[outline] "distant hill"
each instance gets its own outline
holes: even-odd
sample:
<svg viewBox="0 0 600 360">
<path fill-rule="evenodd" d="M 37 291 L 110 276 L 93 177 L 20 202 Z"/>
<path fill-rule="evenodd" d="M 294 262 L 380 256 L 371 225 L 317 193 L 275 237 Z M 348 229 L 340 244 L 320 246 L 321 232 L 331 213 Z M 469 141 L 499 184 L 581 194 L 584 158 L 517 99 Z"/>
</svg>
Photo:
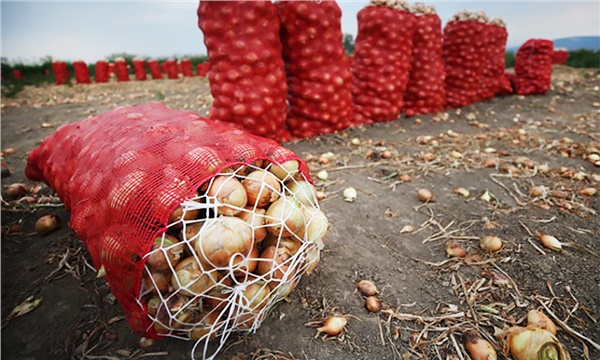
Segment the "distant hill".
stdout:
<svg viewBox="0 0 600 360">
<path fill-rule="evenodd" d="M 571 37 L 558 39 L 553 40 L 555 48 L 565 48 L 570 51 L 575 50 L 581 49 L 596 50 L 600 50 L 600 36 L 579 36 L 575 37 Z"/>
</svg>

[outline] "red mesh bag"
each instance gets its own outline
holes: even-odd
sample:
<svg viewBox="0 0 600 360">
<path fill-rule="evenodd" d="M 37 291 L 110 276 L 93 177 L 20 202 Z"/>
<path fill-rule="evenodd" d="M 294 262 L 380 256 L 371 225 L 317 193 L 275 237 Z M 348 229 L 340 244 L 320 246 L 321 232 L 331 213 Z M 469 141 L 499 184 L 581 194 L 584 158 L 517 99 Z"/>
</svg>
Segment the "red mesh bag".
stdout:
<svg viewBox="0 0 600 360">
<path fill-rule="evenodd" d="M 408 117 L 419 114 L 436 113 L 444 109 L 445 99 L 445 73 L 442 55 L 442 32 L 441 21 L 432 6 L 425 7 L 421 4 L 415 4 L 413 11 L 416 15 L 416 28 L 413 39 L 413 47 L 411 68 L 409 81 L 404 96 L 404 112 Z"/>
<path fill-rule="evenodd" d="M 95 82 L 98 83 L 104 83 L 108 82 L 109 78 L 109 65 L 107 61 L 105 60 L 98 60 L 95 65 Z"/>
<path fill-rule="evenodd" d="M 120 57 L 119 57 L 114 60 L 114 65 L 116 77 L 118 82 L 126 82 L 130 81 L 128 66 L 124 58 Z"/>
<path fill-rule="evenodd" d="M 281 36 L 288 86 L 288 98 L 289 106 L 286 122 L 292 135 L 301 138 L 310 137 L 347 128 L 351 125 L 352 91 L 350 61 L 345 53 L 342 42 L 341 17 L 343 13 L 335 1 L 318 2 L 314 1 L 278 1 L 276 5 L 281 23 Z"/>
<path fill-rule="evenodd" d="M 197 12 L 198 24 L 204 35 L 204 40 L 211 64 L 208 76 L 214 102 L 209 114 L 210 118 L 231 123 L 251 133 L 280 141 L 289 140 L 289 133 L 285 127 L 287 88 L 281 42 L 279 37 L 280 25 L 275 6 L 271 1 L 200 1 Z"/>
<path fill-rule="evenodd" d="M 515 58 L 515 77 L 513 82 L 516 93 L 521 95 L 544 94 L 550 89 L 552 72 L 553 48 L 553 42 L 549 40 L 539 39 L 530 39 L 521 46 L 518 51 Z"/>
<path fill-rule="evenodd" d="M 154 59 L 152 59 L 147 62 L 150 73 L 153 79 L 161 79 L 163 78 L 160 66 L 158 60 Z"/>
<path fill-rule="evenodd" d="M 145 81 L 147 78 L 144 59 L 135 57 L 132 61 L 134 70 L 135 81 Z"/>
<path fill-rule="evenodd" d="M 193 71 L 193 65 L 190 58 L 185 58 L 181 60 L 181 66 L 182 72 L 184 77 L 192 77 L 194 76 Z"/>
<path fill-rule="evenodd" d="M 205 61 L 207 62 L 200 63 L 196 65 L 196 68 L 197 76 L 206 77 L 210 68 L 210 63 L 209 61 Z"/>
<path fill-rule="evenodd" d="M 446 76 L 446 107 L 464 107 L 478 100 L 480 82 L 484 67 L 484 57 L 487 52 L 486 46 L 489 42 L 485 37 L 484 31 L 486 18 L 465 10 L 455 15 L 453 19 L 445 25 L 443 39 L 443 54 Z"/>
<path fill-rule="evenodd" d="M 16 69 L 12 71 L 14 78 L 18 80 L 22 80 L 23 79 L 22 72 L 20 70 Z"/>
<path fill-rule="evenodd" d="M 176 67 L 177 73 L 178 75 L 183 74 L 183 72 L 181 62 L 182 61 L 178 60 L 176 62 Z"/>
<path fill-rule="evenodd" d="M 358 24 L 358 31 L 355 43 L 355 51 L 352 61 L 354 117 L 354 123 L 363 123 L 390 121 L 398 119 L 403 105 L 404 94 L 409 78 L 412 55 L 413 38 L 416 20 L 415 15 L 405 9 L 409 7 L 403 2 L 373 0 L 370 5 L 360 10 L 357 16 Z"/>
<path fill-rule="evenodd" d="M 163 63 L 164 67 L 163 71 L 167 74 L 168 79 L 178 79 L 179 77 L 177 69 L 176 61 L 173 59 L 168 59 Z"/>
<path fill-rule="evenodd" d="M 515 74 L 506 72 L 501 76 L 499 84 L 499 88 L 496 94 L 498 96 L 502 96 L 514 94 L 514 92 L 513 83 Z"/>
<path fill-rule="evenodd" d="M 64 61 L 54 60 L 52 62 L 52 68 L 55 78 L 55 85 L 61 85 L 69 82 L 70 81 L 70 77 L 67 68 L 66 64 Z"/>
<path fill-rule="evenodd" d="M 564 48 L 554 48 L 553 57 L 553 64 L 566 64 L 568 57 L 569 54 L 568 49 Z"/>
<path fill-rule="evenodd" d="M 97 269 L 103 268 L 111 290 L 119 302 L 132 329 L 145 337 L 156 338 L 160 335 L 197 339 L 207 342 L 218 333 L 222 336 L 221 347 L 231 331 L 255 331 L 272 306 L 289 295 L 303 272 L 308 275 L 317 263 L 326 221 L 315 231 L 320 215 L 307 167 L 294 153 L 271 140 L 251 135 L 222 123 L 214 122 L 189 111 L 170 110 L 159 102 L 131 107 L 121 107 L 109 112 L 61 127 L 30 152 L 26 172 L 28 179 L 45 182 L 55 189 L 71 216 L 70 225 L 85 244 Z M 224 255 L 226 248 L 210 253 L 202 247 L 212 231 L 225 221 L 240 227 L 251 242 L 243 253 Z M 218 194 L 229 180 L 235 182 L 244 189 L 243 203 L 235 205 L 232 199 L 240 197 L 226 190 L 224 199 Z M 257 258 L 250 249 L 257 249 L 261 249 L 257 270 L 250 270 L 250 263 L 235 261 L 239 256 Z M 187 266 L 195 261 L 202 274 L 191 278 L 181 275 L 180 271 L 191 271 Z M 170 282 L 174 288 L 162 289 L 156 276 L 173 276 Z M 270 211 L 277 204 L 302 212 L 299 218 L 289 211 Z M 183 260 L 165 256 L 180 246 L 178 254 L 193 253 Z M 302 223 L 289 234 L 292 218 L 301 219 Z M 232 237 L 225 226 L 224 232 L 213 234 L 217 239 Z M 290 185 L 276 191 L 263 191 L 285 184 Z M 259 209 L 263 200 L 267 200 L 268 210 Z M 198 217 L 200 211 L 213 214 Z M 265 255 L 275 249 L 279 255 Z M 181 233 L 181 242 L 175 239 L 177 233 Z M 170 314 L 163 318 L 165 306 Z M 265 180 L 268 174 L 276 183 Z M 279 223 L 267 219 L 282 218 Z M 256 195 L 252 200 L 250 187 Z M 261 304 L 253 304 L 258 297 Z M 157 270 L 166 264 L 166 270 Z"/>
<path fill-rule="evenodd" d="M 492 98 L 502 89 L 506 89 L 507 85 L 504 79 L 506 45 L 508 34 L 504 22 L 499 19 L 493 19 L 485 27 L 485 36 L 489 42 L 487 49 L 488 49 L 486 58 L 484 60 L 484 65 L 479 92 L 479 100 L 484 101 Z"/>
<path fill-rule="evenodd" d="M 75 75 L 76 83 L 79 84 L 91 84 L 91 81 L 88 67 L 86 63 L 80 60 L 73 62 L 73 66 Z"/>
</svg>

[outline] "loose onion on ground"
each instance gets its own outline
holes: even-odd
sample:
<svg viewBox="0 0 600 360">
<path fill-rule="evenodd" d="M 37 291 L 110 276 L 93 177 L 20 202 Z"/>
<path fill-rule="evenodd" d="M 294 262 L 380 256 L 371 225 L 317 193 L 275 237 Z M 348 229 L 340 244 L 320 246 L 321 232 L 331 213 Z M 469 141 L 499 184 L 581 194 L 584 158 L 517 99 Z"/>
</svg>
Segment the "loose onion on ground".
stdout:
<svg viewBox="0 0 600 360">
<path fill-rule="evenodd" d="M 60 224 L 60 218 L 55 215 L 46 215 L 41 217 L 36 221 L 35 225 L 35 229 L 38 234 L 42 236 L 46 236 L 55 231 L 59 228 Z"/>
</svg>

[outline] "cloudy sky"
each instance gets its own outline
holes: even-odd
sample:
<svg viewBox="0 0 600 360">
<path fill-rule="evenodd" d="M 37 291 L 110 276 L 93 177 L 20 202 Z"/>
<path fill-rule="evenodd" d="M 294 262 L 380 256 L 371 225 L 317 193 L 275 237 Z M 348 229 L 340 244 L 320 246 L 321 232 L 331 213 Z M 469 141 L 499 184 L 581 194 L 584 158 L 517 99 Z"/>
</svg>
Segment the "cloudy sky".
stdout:
<svg viewBox="0 0 600 360">
<path fill-rule="evenodd" d="M 57 59 L 71 60 L 82 59 L 90 63 L 112 54 L 124 52 L 140 56 L 159 57 L 206 54 L 202 33 L 198 28 L 196 12 L 198 1 L 133 1 L 129 2 L 113 1 L 1 1 L 1 44 L 2 56 L 12 62 L 35 62 L 47 55 Z M 469 2 L 433 1 L 425 3 L 435 5 L 444 24 L 455 12 L 465 9 L 476 11 L 482 10 L 492 17 L 500 17 L 505 20 L 509 32 L 508 47 L 517 47 L 529 38 L 539 38 L 554 39 L 572 36 L 600 35 L 600 2 L 596 0 L 562 2 L 554 1 L 473 1 Z M 356 13 L 367 4 L 368 0 L 337 0 L 343 12 L 342 31 L 357 35 Z"/>
</svg>

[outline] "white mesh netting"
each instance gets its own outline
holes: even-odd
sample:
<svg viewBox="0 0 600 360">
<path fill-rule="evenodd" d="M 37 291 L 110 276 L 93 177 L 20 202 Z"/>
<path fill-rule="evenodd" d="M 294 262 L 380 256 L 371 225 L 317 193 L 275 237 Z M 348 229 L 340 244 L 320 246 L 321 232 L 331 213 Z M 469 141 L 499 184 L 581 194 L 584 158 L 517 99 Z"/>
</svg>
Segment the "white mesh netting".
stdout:
<svg viewBox="0 0 600 360">
<path fill-rule="evenodd" d="M 265 160 L 258 160 L 250 164 L 226 168 L 200 187 L 193 198 L 184 201 L 172 215 L 166 233 L 156 239 L 152 251 L 147 254 L 143 280 L 138 302 L 140 306 L 146 305 L 155 330 L 160 335 L 196 341 L 192 351 L 193 359 L 200 345 L 203 359 L 211 359 L 219 352 L 233 331 L 255 332 L 275 304 L 289 296 L 303 275 L 311 273 L 318 264 L 325 234 L 328 228 L 328 221 L 318 204 L 314 187 L 297 169 L 297 162 L 292 161 L 280 166 Z M 209 350 L 209 343 L 214 339 L 215 346 Z"/>
</svg>

